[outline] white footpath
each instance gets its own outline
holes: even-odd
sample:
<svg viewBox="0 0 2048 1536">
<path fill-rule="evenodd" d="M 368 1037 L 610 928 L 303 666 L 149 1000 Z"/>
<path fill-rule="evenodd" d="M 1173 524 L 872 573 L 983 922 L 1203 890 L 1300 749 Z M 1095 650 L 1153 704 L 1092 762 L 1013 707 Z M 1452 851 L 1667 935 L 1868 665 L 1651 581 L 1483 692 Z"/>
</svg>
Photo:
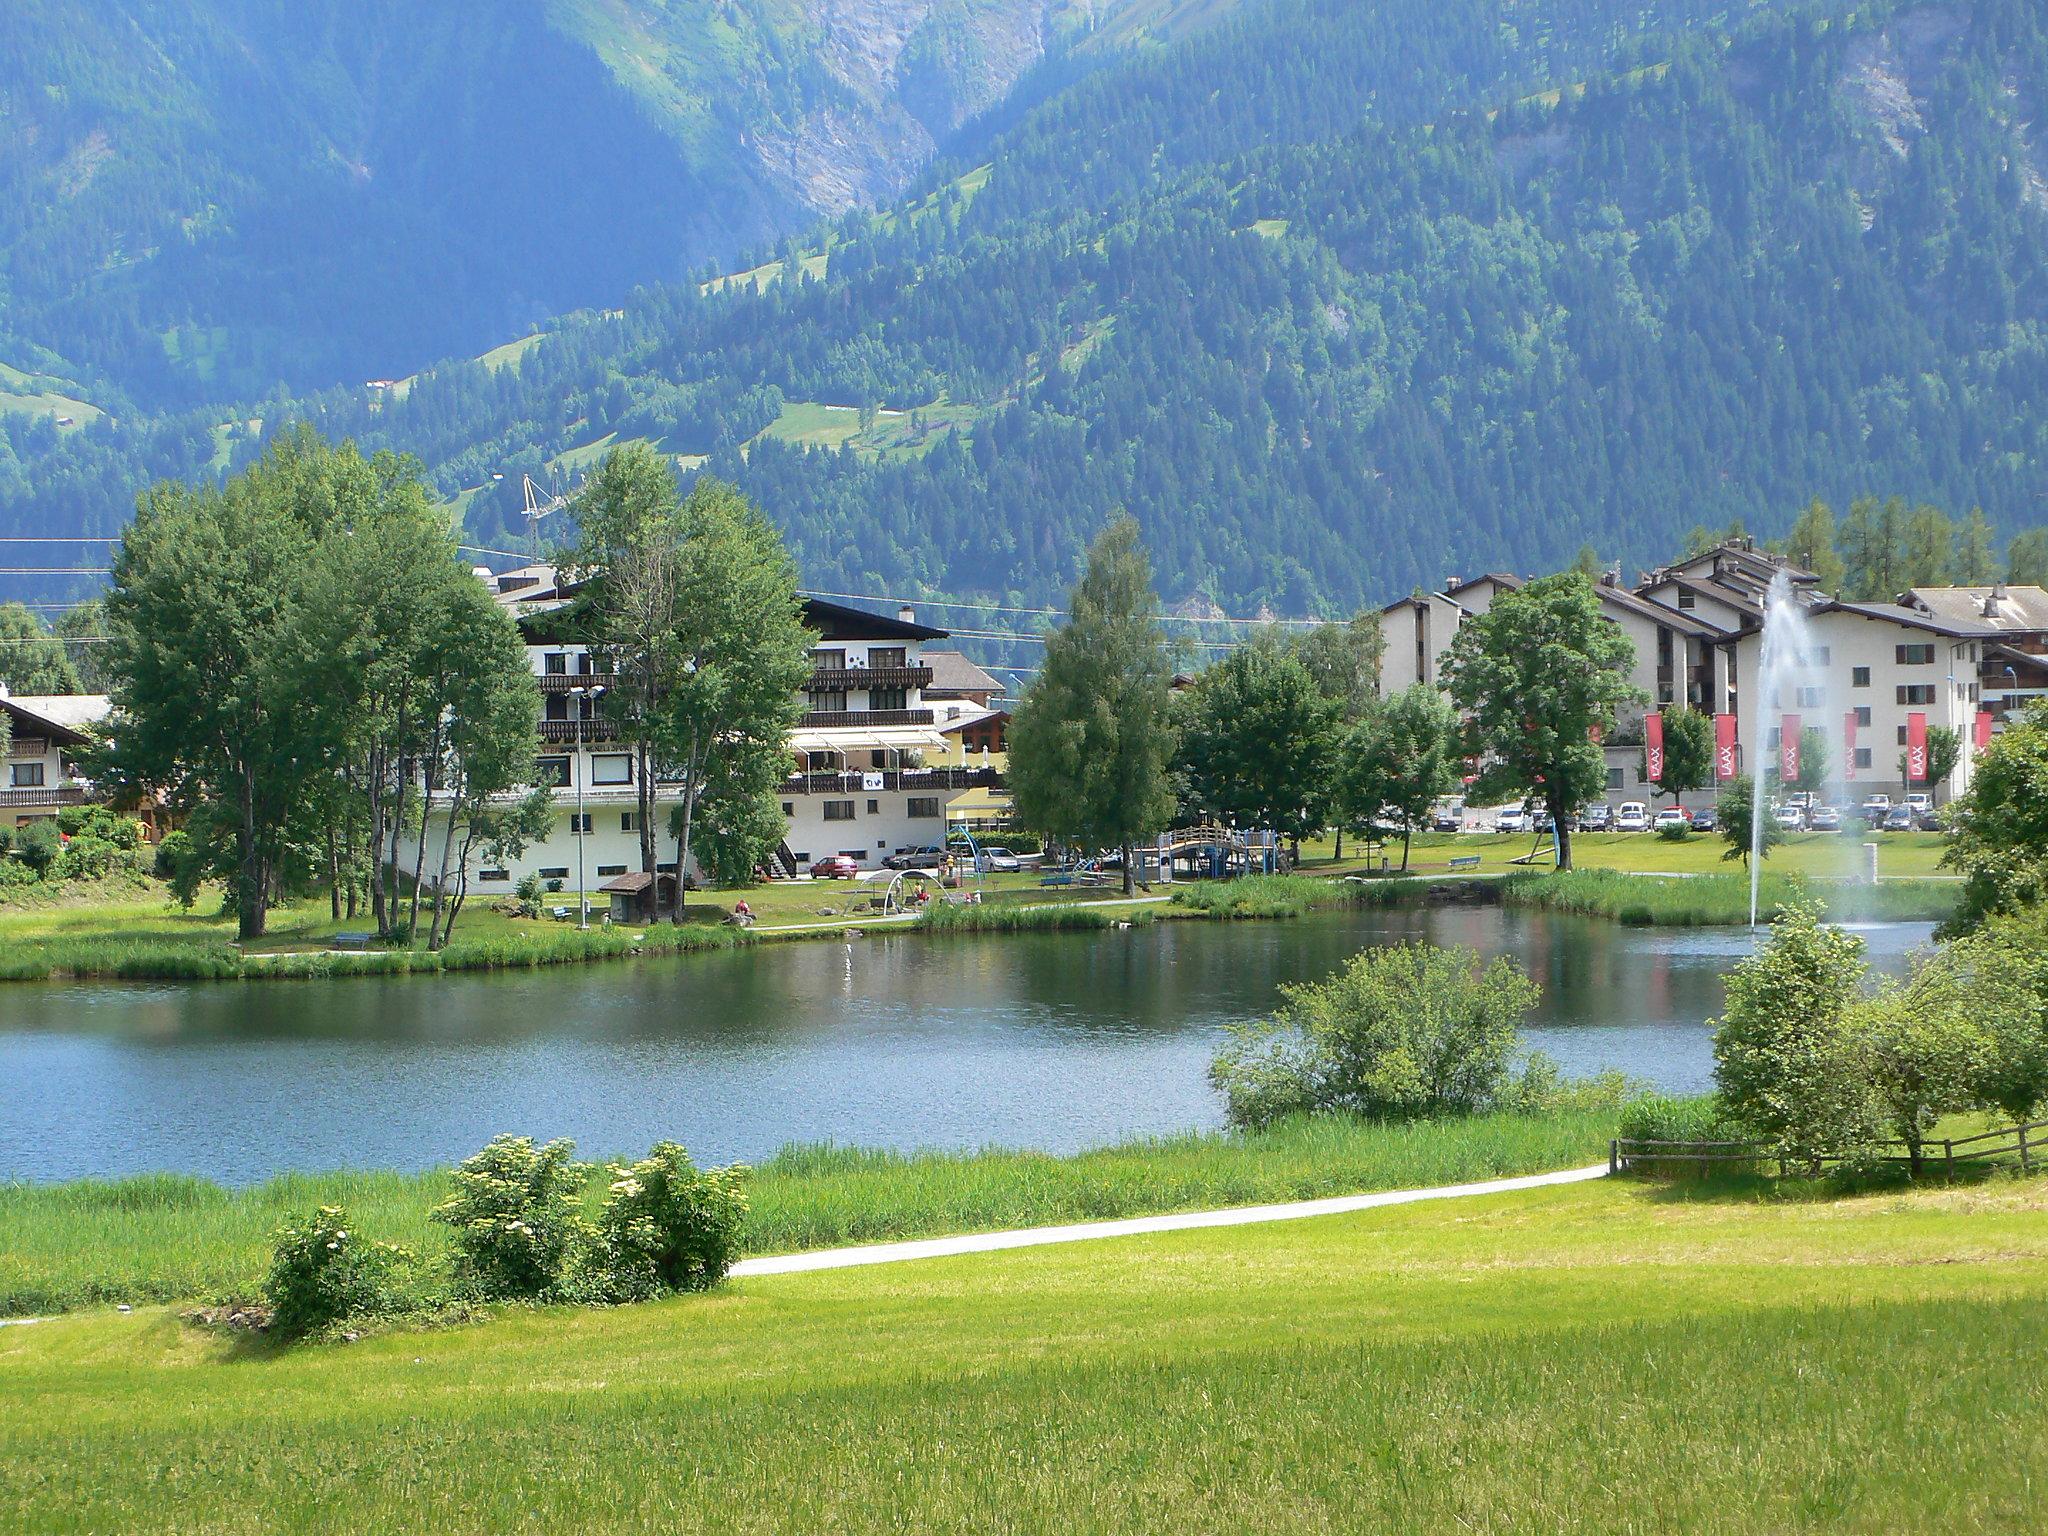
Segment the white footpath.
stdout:
<svg viewBox="0 0 2048 1536">
<path fill-rule="evenodd" d="M 1428 1201 L 1488 1195 L 1584 1182 L 1608 1175 L 1605 1163 L 1593 1166 L 1465 1184 L 1332 1197 L 1275 1204 L 943 1237 L 748 1259 L 734 1264 L 729 1273 L 736 1278 L 828 1270 L 1130 1236 L 1307 1219 Z"/>
</svg>

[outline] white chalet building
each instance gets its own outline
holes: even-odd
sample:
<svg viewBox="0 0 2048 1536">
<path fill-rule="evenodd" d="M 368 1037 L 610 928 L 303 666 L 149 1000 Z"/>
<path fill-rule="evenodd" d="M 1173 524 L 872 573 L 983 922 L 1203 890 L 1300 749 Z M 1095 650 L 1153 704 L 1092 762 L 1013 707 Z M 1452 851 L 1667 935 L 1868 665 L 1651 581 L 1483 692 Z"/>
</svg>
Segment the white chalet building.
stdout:
<svg viewBox="0 0 2048 1536">
<path fill-rule="evenodd" d="M 871 869 L 893 852 L 945 842 L 948 802 L 970 790 L 998 786 L 1000 773 L 989 767 L 934 766 L 950 746 L 923 694 L 934 674 L 920 652 L 947 632 L 918 623 L 911 608 L 890 617 L 812 598 L 805 603 L 804 622 L 818 636 L 798 722 L 789 739 L 790 771 L 778 793 L 788 832 L 771 857 L 772 874 L 803 874 L 815 859 L 840 853 Z M 579 885 L 578 804 L 582 807 L 580 878 L 596 908 L 645 913 L 633 757 L 603 705 L 607 674 L 562 615 L 571 595 L 542 564 L 490 577 L 500 601 L 515 610 L 544 702 L 538 763 L 558 809 L 551 833 L 505 867 L 475 867 L 468 871 L 471 891 L 485 895 L 510 889 L 530 872 L 571 896 Z M 671 799 L 657 795 L 658 910 L 672 904 L 675 846 L 666 828 Z"/>
</svg>

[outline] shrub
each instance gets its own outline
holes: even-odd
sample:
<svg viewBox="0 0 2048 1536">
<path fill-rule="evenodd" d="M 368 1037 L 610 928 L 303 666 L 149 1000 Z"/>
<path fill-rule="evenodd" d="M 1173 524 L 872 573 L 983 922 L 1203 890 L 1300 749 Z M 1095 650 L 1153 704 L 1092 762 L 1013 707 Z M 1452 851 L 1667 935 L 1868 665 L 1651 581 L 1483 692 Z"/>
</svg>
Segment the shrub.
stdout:
<svg viewBox="0 0 2048 1536">
<path fill-rule="evenodd" d="M 1656 829 L 1657 836 L 1662 840 L 1668 842 L 1686 842 L 1691 835 L 1691 828 L 1683 822 L 1672 822 L 1659 825 Z"/>
<path fill-rule="evenodd" d="M 529 872 L 520 879 L 515 888 L 515 898 L 520 916 L 535 918 L 539 916 L 544 888 L 538 873 Z"/>
<path fill-rule="evenodd" d="M 61 853 L 61 841 L 56 823 L 49 818 L 40 818 L 23 824 L 17 831 L 15 841 L 17 857 L 39 877 L 45 876 Z"/>
<path fill-rule="evenodd" d="M 343 1209 L 324 1205 L 278 1229 L 263 1292 L 272 1310 L 271 1328 L 287 1340 L 299 1338 L 347 1318 L 370 1316 L 393 1309 L 391 1278 L 412 1259 L 406 1250 L 386 1243 L 365 1243 L 349 1229 Z"/>
<path fill-rule="evenodd" d="M 590 1262 L 596 1299 L 619 1301 L 643 1300 L 669 1291 L 705 1289 L 721 1281 L 737 1255 L 740 1230 L 748 1209 L 743 1183 L 747 1171 L 742 1165 L 698 1172 L 680 1144 L 662 1141 L 642 1160 L 629 1166 L 609 1165 L 610 1184 L 592 1230 Z"/>
<path fill-rule="evenodd" d="M 166 833 L 156 847 L 151 870 L 156 877 L 167 882 L 173 881 L 182 864 L 191 857 L 191 840 L 188 833 L 182 829 L 175 829 Z"/>
<path fill-rule="evenodd" d="M 1211 1081 L 1225 1094 L 1232 1123 L 1258 1127 L 1294 1111 L 1344 1110 L 1391 1119 L 1493 1108 L 1505 1089 L 1519 1040 L 1519 1022 L 1540 997 L 1537 988 L 1513 961 L 1505 958 L 1483 965 L 1476 951 L 1417 944 L 1362 950 L 1339 972 L 1319 983 L 1284 988 L 1282 1008 L 1266 1019 L 1232 1027 L 1232 1039 L 1211 1065 Z"/>
<path fill-rule="evenodd" d="M 1817 904 L 1794 900 L 1779 913 L 1767 942 L 1728 975 L 1724 1016 L 1715 1025 L 1716 1082 L 1729 1115 L 1789 1157 L 1853 1156 L 1876 1139 L 1879 1112 L 1849 1017 L 1865 972 L 1860 939 L 1822 926 Z"/>
<path fill-rule="evenodd" d="M 573 1142 L 559 1139 L 538 1147 L 527 1137 L 500 1136 L 454 1170 L 455 1195 L 434 1210 L 432 1218 L 453 1228 L 457 1276 L 485 1299 L 538 1298 L 558 1292 L 570 1257 L 582 1233 L 577 1197 L 584 1169 L 572 1161 Z"/>
<path fill-rule="evenodd" d="M 108 874 L 123 851 L 115 843 L 93 835 L 82 834 L 73 837 L 63 848 L 51 868 L 51 877 L 62 880 L 98 879 Z"/>
</svg>

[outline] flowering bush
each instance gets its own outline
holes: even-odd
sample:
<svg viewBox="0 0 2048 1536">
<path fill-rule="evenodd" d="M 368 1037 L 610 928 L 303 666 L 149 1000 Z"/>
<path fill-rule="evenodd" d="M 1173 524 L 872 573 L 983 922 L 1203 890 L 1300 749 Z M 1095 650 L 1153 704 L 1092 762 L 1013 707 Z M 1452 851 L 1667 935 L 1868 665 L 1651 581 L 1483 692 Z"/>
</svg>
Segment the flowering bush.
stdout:
<svg viewBox="0 0 2048 1536">
<path fill-rule="evenodd" d="M 433 1212 L 433 1219 L 453 1227 L 457 1277 L 484 1298 L 541 1298 L 559 1293 L 571 1256 L 584 1232 L 576 1200 L 585 1169 L 572 1160 L 573 1142 L 559 1139 L 537 1147 L 529 1137 L 500 1136 L 455 1169 L 456 1193 Z"/>
<path fill-rule="evenodd" d="M 272 1310 L 271 1328 L 285 1338 L 299 1338 L 345 1318 L 369 1316 L 388 1310 L 393 1273 L 409 1263 L 412 1255 L 396 1245 L 364 1242 L 349 1229 L 343 1209 L 327 1205 L 278 1229 L 271 1266 L 264 1283 L 265 1296 Z"/>
<path fill-rule="evenodd" d="M 624 1301 L 645 1299 L 668 1291 L 705 1289 L 722 1279 L 736 1257 L 739 1232 L 747 1210 L 742 1165 L 698 1172 L 680 1144 L 662 1141 L 644 1159 L 629 1166 L 609 1165 L 610 1184 L 592 1231 L 591 1275 L 600 1299 Z"/>
</svg>

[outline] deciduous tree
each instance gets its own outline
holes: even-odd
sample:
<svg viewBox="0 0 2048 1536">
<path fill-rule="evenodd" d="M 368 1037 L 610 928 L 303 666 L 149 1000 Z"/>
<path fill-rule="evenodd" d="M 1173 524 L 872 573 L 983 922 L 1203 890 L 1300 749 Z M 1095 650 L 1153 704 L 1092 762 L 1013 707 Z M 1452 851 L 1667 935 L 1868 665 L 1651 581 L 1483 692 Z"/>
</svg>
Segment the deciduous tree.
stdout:
<svg viewBox="0 0 2048 1536">
<path fill-rule="evenodd" d="M 1606 786 L 1605 757 L 1597 738 L 1614 727 L 1618 709 L 1643 697 L 1627 680 L 1635 656 L 1628 638 L 1604 618 L 1593 585 L 1575 573 L 1562 573 L 1498 595 L 1486 612 L 1466 620 L 1455 636 L 1444 666 L 1445 685 L 1467 719 L 1466 750 L 1483 758 L 1477 793 L 1484 795 L 1530 794 L 1548 806 L 1557 829 L 1559 869 L 1573 867 L 1569 815 Z"/>
<path fill-rule="evenodd" d="M 1458 789 L 1461 773 L 1458 715 L 1435 688 L 1419 683 L 1396 694 L 1345 731 L 1336 757 L 1337 811 L 1342 818 L 1360 827 L 1385 817 L 1401 829 L 1403 837 L 1402 871 L 1408 870 L 1413 830 L 1426 823 L 1437 799 Z"/>
<path fill-rule="evenodd" d="M 1306 667 L 1284 647 L 1262 636 L 1204 671 L 1180 702 L 1180 763 L 1192 809 L 1241 828 L 1270 829 L 1295 841 L 1326 826 L 1331 808 L 1332 764 L 1342 705 L 1324 694 Z"/>
</svg>

